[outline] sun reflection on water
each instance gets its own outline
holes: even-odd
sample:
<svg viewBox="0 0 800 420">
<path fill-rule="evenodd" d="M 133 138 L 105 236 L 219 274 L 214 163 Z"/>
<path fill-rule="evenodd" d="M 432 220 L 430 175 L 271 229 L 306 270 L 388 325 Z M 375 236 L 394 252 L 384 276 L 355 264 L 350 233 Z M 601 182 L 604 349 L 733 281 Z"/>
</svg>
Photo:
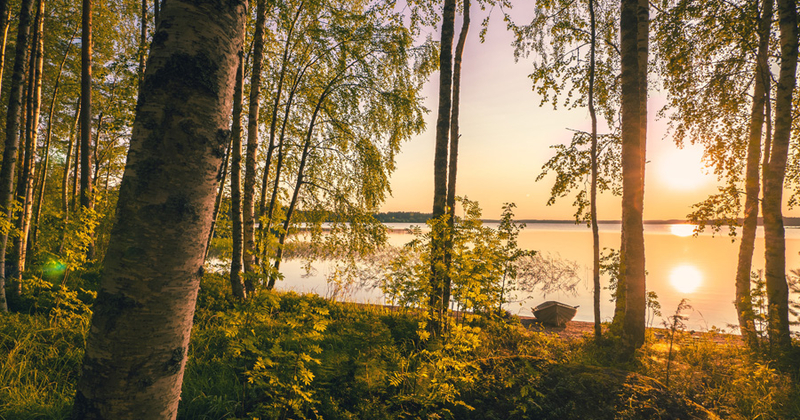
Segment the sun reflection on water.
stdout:
<svg viewBox="0 0 800 420">
<path fill-rule="evenodd" d="M 703 282 L 703 275 L 694 265 L 681 265 L 676 267 L 670 272 L 669 279 L 671 285 L 677 290 L 682 293 L 687 294 L 694 292 Z"/>
<path fill-rule="evenodd" d="M 691 236 L 694 232 L 696 225 L 688 224 L 673 224 L 669 226 L 670 234 L 680 237 L 686 237 Z"/>
</svg>

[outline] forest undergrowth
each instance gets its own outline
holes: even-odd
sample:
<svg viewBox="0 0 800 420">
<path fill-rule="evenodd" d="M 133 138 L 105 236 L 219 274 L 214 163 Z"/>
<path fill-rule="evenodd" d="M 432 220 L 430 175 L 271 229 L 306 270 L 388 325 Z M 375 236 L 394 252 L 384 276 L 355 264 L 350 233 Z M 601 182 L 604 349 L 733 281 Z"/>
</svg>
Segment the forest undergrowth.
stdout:
<svg viewBox="0 0 800 420">
<path fill-rule="evenodd" d="M 182 419 L 511 419 L 690 419 L 694 418 L 767 419 L 800 418 L 800 393 L 795 370 L 780 367 L 715 331 L 699 337 L 683 331 L 649 330 L 647 342 L 632 361 L 619 361 L 612 342 L 596 343 L 593 338 L 563 339 L 554 334 L 527 330 L 513 317 L 468 317 L 462 322 L 453 322 L 441 338 L 428 336 L 424 319 L 418 312 L 335 302 L 313 295 L 263 291 L 244 303 L 236 303 L 230 295 L 227 276 L 207 273 L 202 280 L 178 417 Z M 32 277 L 24 282 L 19 312 L 0 315 L 0 378 L 0 419 L 68 419 L 91 313 L 95 276 L 90 272 L 59 285 Z"/>
</svg>

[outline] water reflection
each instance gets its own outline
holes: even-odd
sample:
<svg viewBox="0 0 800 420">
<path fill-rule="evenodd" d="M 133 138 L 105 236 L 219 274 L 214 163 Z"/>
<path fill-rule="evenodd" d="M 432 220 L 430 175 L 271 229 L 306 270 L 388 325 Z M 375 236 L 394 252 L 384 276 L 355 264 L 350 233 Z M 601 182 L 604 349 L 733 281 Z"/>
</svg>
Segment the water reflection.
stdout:
<svg viewBox="0 0 800 420">
<path fill-rule="evenodd" d="M 687 224 L 673 224 L 669 226 L 670 234 L 680 237 L 687 237 L 693 234 L 696 227 L 695 225 Z"/>
<path fill-rule="evenodd" d="M 694 265 L 681 265 L 676 267 L 670 272 L 669 279 L 671 285 L 677 290 L 682 293 L 687 294 L 694 292 L 703 282 L 703 275 Z"/>
</svg>

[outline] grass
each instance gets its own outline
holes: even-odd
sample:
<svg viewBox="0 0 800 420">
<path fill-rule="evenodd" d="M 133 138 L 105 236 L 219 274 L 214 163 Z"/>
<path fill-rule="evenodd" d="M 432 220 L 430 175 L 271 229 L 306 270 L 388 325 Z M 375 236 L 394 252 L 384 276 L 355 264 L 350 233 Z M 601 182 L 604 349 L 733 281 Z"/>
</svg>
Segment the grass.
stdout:
<svg viewBox="0 0 800 420">
<path fill-rule="evenodd" d="M 313 295 L 265 292 L 245 304 L 234 304 L 228 295 L 225 277 L 209 274 L 203 279 L 179 411 L 181 419 L 286 418 L 364 419 L 456 418 L 461 419 L 588 419 L 683 418 L 777 419 L 800 418 L 800 392 L 788 369 L 779 369 L 770 361 L 710 332 L 700 339 L 677 331 L 666 386 L 668 339 L 651 334 L 633 361 L 618 362 L 614 342 L 596 343 L 589 337 L 565 341 L 554 335 L 526 330 L 512 321 L 475 319 L 451 330 L 446 340 L 426 340 L 420 326 L 423 321 L 417 314 L 388 311 L 376 306 L 335 303 Z M 68 419 L 87 329 L 88 314 L 41 308 L 41 312 L 0 315 L 0 353 L 8 356 L 0 360 L 0 419 Z"/>
</svg>

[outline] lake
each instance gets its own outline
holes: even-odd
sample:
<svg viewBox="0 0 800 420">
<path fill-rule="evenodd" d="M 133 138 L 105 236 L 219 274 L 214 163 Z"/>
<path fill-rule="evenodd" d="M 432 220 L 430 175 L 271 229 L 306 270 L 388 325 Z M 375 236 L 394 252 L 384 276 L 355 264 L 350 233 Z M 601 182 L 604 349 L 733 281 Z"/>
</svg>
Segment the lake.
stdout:
<svg viewBox="0 0 800 420">
<path fill-rule="evenodd" d="M 707 232 L 695 237 L 691 235 L 691 227 L 684 225 L 645 225 L 647 289 L 656 292 L 662 308 L 662 318 L 673 313 L 682 298 L 686 298 L 693 309 L 683 313 L 689 317 L 686 323 L 689 329 L 706 330 L 715 327 L 726 329 L 730 325 L 737 325 L 737 317 L 733 304 L 735 289 L 734 283 L 739 243 L 738 237 L 733 242 L 725 229 L 722 235 L 713 236 Z M 590 229 L 583 225 L 559 223 L 535 223 L 520 232 L 519 247 L 552 254 L 575 261 L 582 266 L 582 279 L 577 296 L 561 293 L 544 296 L 537 294 L 531 299 L 518 303 L 509 303 L 505 308 L 515 314 L 530 315 L 532 307 L 545 300 L 557 300 L 573 305 L 580 305 L 575 320 L 593 321 L 591 278 L 592 245 Z M 301 261 L 285 261 L 282 269 L 285 279 L 276 285 L 279 289 L 312 292 L 328 297 L 331 293 L 326 284 L 325 275 L 329 269 L 326 263 L 315 264 L 316 274 L 306 276 Z M 786 229 L 786 246 L 787 270 L 800 269 L 800 229 Z M 600 248 L 620 248 L 620 224 L 600 224 Z M 752 270 L 764 269 L 764 248 L 763 229 L 759 226 Z M 348 298 L 363 302 L 384 303 L 379 291 L 361 291 L 350 291 Z M 604 289 L 601 295 L 601 315 L 604 321 L 609 321 L 613 315 L 613 304 L 608 291 Z M 413 239 L 412 235 L 393 233 L 389 235 L 389 244 L 401 245 Z M 388 226 L 397 229 L 409 228 L 412 224 L 395 223 Z M 662 319 L 652 321 L 653 326 L 660 326 Z M 607 286 L 607 279 L 601 278 L 602 285 Z"/>
</svg>

